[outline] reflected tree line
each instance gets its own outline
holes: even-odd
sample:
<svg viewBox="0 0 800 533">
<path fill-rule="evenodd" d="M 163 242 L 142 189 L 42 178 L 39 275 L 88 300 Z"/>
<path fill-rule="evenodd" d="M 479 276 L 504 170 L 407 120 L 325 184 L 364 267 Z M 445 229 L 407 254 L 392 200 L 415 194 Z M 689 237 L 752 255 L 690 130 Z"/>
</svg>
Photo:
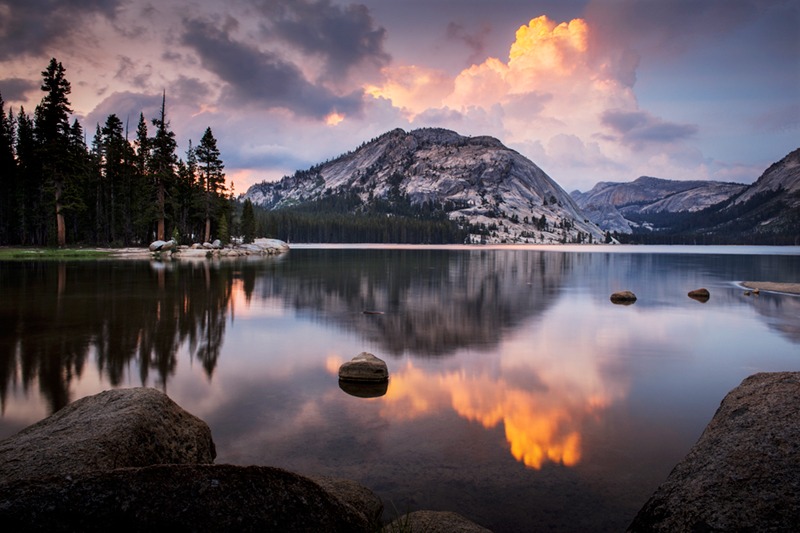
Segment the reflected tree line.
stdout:
<svg viewBox="0 0 800 533">
<path fill-rule="evenodd" d="M 20 385 L 25 390 L 37 384 L 52 413 L 70 402 L 70 386 L 74 379 L 83 375 L 93 350 L 99 373 L 116 387 L 137 370 L 139 381 L 144 385 L 152 377 L 159 388 L 166 391 L 169 379 L 176 371 L 178 349 L 187 345 L 190 355 L 200 363 L 209 379 L 213 376 L 223 343 L 228 309 L 236 275 L 235 265 L 206 262 L 180 265 L 140 262 L 53 263 L 49 262 L 0 263 L 0 282 L 4 289 L 0 297 L 0 398 L 4 406 L 10 388 Z"/>
</svg>

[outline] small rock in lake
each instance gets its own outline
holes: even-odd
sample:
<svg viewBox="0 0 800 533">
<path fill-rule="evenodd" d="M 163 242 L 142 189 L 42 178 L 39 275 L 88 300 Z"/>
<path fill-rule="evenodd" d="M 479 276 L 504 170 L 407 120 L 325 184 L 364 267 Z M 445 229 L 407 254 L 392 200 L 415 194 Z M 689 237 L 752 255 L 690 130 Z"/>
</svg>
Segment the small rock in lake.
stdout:
<svg viewBox="0 0 800 533">
<path fill-rule="evenodd" d="M 388 370 L 385 362 L 372 354 L 366 352 L 362 352 L 350 361 L 341 365 L 339 369 L 339 379 L 344 381 L 365 382 L 380 382 L 388 380 L 389 376 Z"/>
<path fill-rule="evenodd" d="M 752 290 L 752 293 L 755 295 L 759 295 L 760 291 L 760 289 L 758 288 L 756 288 Z"/>
<path fill-rule="evenodd" d="M 340 379 L 339 384 L 340 389 L 351 396 L 362 398 L 375 398 L 384 396 L 388 389 L 388 379 L 377 382 L 361 382 L 347 381 Z"/>
<path fill-rule="evenodd" d="M 751 295 L 751 291 L 747 290 L 749 291 L 745 291 L 744 294 L 745 296 L 749 296 Z"/>
<path fill-rule="evenodd" d="M 149 245 L 149 250 L 152 251 L 158 251 L 162 249 L 162 248 L 166 243 L 165 241 L 161 240 L 156 240 Z"/>
<path fill-rule="evenodd" d="M 637 300 L 636 296 L 630 291 L 622 291 L 613 293 L 610 297 L 611 302 L 617 304 L 625 305 L 629 305 L 633 304 Z"/>
<path fill-rule="evenodd" d="M 382 315 L 385 313 L 380 311 L 365 310 L 361 312 L 363 313 L 361 314 L 370 315 Z"/>
<path fill-rule="evenodd" d="M 687 295 L 691 298 L 704 303 L 708 301 L 710 297 L 710 294 L 708 290 L 704 288 L 699 289 L 690 291 Z"/>
</svg>

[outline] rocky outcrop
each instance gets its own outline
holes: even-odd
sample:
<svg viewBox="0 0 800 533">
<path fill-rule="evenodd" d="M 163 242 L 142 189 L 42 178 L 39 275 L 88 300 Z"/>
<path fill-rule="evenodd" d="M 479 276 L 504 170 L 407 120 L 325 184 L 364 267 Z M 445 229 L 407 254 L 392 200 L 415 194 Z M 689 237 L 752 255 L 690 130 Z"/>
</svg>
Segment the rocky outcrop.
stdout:
<svg viewBox="0 0 800 533">
<path fill-rule="evenodd" d="M 480 526 L 453 512 L 416 511 L 405 516 L 397 518 L 389 527 L 388 531 L 418 531 L 428 533 L 492 533 L 491 531 Z"/>
<path fill-rule="evenodd" d="M 756 293 L 758 293 L 760 289 L 773 292 L 781 292 L 791 294 L 796 294 L 800 295 L 800 283 L 787 283 L 765 282 L 743 282 L 741 285 L 752 290 Z"/>
<path fill-rule="evenodd" d="M 700 531 L 717 532 L 796 531 L 800 520 L 800 372 L 758 373 L 747 378 L 727 395 L 698 441 L 639 512 L 627 530 L 632 533 L 649 532 Z"/>
<path fill-rule="evenodd" d="M 0 518 L 4 531 L 58 532 L 155 531 L 190 531 L 216 533 L 225 531 L 290 533 L 294 532 L 369 533 L 372 526 L 364 515 L 308 478 L 277 468 L 252 466 L 214 465 L 159 465 L 150 467 L 79 473 L 0 485 Z"/>
<path fill-rule="evenodd" d="M 0 483 L 59 474 L 163 464 L 194 464 L 213 463 L 216 453 L 210 430 L 206 423 L 184 410 L 162 392 L 148 387 L 107 391 L 75 401 L 43 420 L 0 442 Z"/>
<path fill-rule="evenodd" d="M 350 361 L 341 365 L 338 372 L 339 379 L 342 381 L 355 382 L 366 382 L 370 383 L 379 382 L 384 382 L 388 380 L 389 375 L 386 363 L 372 354 L 366 352 L 362 352 Z"/>
<path fill-rule="evenodd" d="M 216 240 L 212 243 L 194 244 L 190 246 L 182 246 L 172 252 L 172 256 L 176 258 L 207 258 L 251 256 L 264 256 L 277 255 L 289 251 L 289 247 L 285 242 L 275 239 L 255 239 L 254 243 L 246 244 L 235 243 L 222 246 L 219 240 Z"/>
<path fill-rule="evenodd" d="M 637 299 L 634 293 L 627 291 L 622 291 L 613 293 L 610 297 L 611 302 L 618 304 L 629 305 L 635 302 Z"/>
</svg>

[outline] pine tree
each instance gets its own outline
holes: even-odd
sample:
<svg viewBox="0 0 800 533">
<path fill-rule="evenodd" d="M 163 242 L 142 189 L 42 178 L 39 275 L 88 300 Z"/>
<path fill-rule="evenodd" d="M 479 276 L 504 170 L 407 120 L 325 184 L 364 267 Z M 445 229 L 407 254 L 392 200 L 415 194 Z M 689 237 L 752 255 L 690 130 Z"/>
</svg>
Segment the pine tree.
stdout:
<svg viewBox="0 0 800 533">
<path fill-rule="evenodd" d="M 44 185 L 42 166 L 42 160 L 39 156 L 39 146 L 36 139 L 33 120 L 26 114 L 24 108 L 20 107 L 16 120 L 17 134 L 15 149 L 17 157 L 17 218 L 19 222 L 19 235 L 17 241 L 23 244 L 44 244 L 45 240 Z"/>
<path fill-rule="evenodd" d="M 14 226 L 14 198 L 17 184 L 16 177 L 16 161 L 14 155 L 14 123 L 12 114 L 6 115 L 2 95 L 0 95 L 0 244 L 7 244 L 11 243 Z"/>
<path fill-rule="evenodd" d="M 43 81 L 41 88 L 46 93 L 36 111 L 35 127 L 37 140 L 41 146 L 44 171 L 50 183 L 54 197 L 57 234 L 57 243 L 60 247 L 66 245 L 66 239 L 62 197 L 69 178 L 67 166 L 68 150 L 68 140 L 70 127 L 68 119 L 72 111 L 67 97 L 71 92 L 71 86 L 64 76 L 65 68 L 53 58 L 45 71 L 42 71 Z"/>
<path fill-rule="evenodd" d="M 203 213 L 205 217 L 205 234 L 204 241 L 208 242 L 210 238 L 211 220 L 219 209 L 224 199 L 225 185 L 225 176 L 223 172 L 224 166 L 212 132 L 209 126 L 205 132 L 196 150 L 200 183 L 203 190 Z"/>
<path fill-rule="evenodd" d="M 253 207 L 251 200 L 248 197 L 244 202 L 242 214 L 242 223 L 241 223 L 244 240 L 245 243 L 252 243 L 255 236 L 255 217 Z"/>
<path fill-rule="evenodd" d="M 156 135 L 148 141 L 151 149 L 151 157 L 149 163 L 149 168 L 152 175 L 156 190 L 157 222 L 156 240 L 165 240 L 165 224 L 167 203 L 167 196 L 175 181 L 175 168 L 177 161 L 175 150 L 177 146 L 174 133 L 169 130 L 169 124 L 166 120 L 165 103 L 165 91 L 162 97 L 160 118 L 152 120 L 153 125 L 157 128 Z"/>
<path fill-rule="evenodd" d="M 220 219 L 218 230 L 218 237 L 223 245 L 227 245 L 229 242 L 229 229 L 226 215 L 223 213 Z"/>
</svg>

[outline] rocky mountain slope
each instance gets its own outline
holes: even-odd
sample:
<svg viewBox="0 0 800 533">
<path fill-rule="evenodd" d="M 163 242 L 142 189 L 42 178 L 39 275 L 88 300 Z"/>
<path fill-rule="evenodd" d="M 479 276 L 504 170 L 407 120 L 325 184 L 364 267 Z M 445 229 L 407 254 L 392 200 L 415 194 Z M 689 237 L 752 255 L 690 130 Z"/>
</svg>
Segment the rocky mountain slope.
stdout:
<svg viewBox="0 0 800 533">
<path fill-rule="evenodd" d="M 707 181 L 687 181 L 669 180 L 643 176 L 630 183 L 599 182 L 588 192 L 573 191 L 571 195 L 586 214 L 588 218 L 605 230 L 629 233 L 638 227 L 652 228 L 644 214 L 656 213 L 696 212 L 723 201 L 743 191 L 747 186 L 742 184 Z M 639 222 L 634 222 L 632 215 L 638 215 Z"/>
<path fill-rule="evenodd" d="M 597 242 L 603 238 L 603 232 L 585 216 L 572 197 L 530 160 L 491 137 L 465 137 L 446 129 L 425 128 L 408 132 L 396 129 L 366 143 L 354 151 L 275 182 L 264 182 L 250 187 L 243 197 L 269 209 L 287 208 L 337 195 L 357 194 L 361 203 L 356 209 L 364 209 L 376 202 L 403 203 L 414 206 L 427 205 L 429 209 L 445 211 L 449 219 L 474 227 L 469 242 L 528 242 L 532 243 L 575 242 Z"/>
</svg>

